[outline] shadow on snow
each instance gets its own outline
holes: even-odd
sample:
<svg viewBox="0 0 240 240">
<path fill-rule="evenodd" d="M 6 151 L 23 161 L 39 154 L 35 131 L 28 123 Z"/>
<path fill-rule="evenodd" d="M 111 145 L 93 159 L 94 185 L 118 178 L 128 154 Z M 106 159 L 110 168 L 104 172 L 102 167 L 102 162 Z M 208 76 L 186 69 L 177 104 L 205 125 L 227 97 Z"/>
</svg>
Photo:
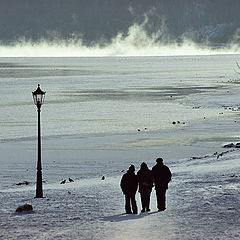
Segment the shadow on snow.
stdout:
<svg viewBox="0 0 240 240">
<path fill-rule="evenodd" d="M 147 216 L 157 213 L 159 212 L 157 211 L 149 213 L 140 213 L 139 215 L 135 214 L 126 214 L 124 213 L 111 216 L 106 216 L 101 218 L 103 221 L 118 222 L 132 220 L 140 219 Z"/>
</svg>

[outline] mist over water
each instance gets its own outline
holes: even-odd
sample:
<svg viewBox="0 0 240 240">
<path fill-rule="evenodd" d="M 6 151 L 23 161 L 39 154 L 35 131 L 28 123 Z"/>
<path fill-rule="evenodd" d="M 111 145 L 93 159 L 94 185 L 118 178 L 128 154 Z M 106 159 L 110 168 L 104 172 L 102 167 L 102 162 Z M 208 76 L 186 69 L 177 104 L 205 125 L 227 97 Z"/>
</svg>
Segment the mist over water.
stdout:
<svg viewBox="0 0 240 240">
<path fill-rule="evenodd" d="M 196 55 L 236 54 L 240 54 L 240 50 L 238 44 L 226 44 L 219 46 L 209 46 L 208 42 L 199 44 L 188 38 L 184 38 L 181 43 L 167 39 L 168 38 L 166 30 L 164 30 L 164 25 L 156 32 L 149 34 L 145 29 L 145 23 L 140 24 L 135 24 L 129 27 L 127 34 L 119 32 L 115 37 L 113 37 L 109 43 L 104 42 L 95 44 L 91 46 L 84 44 L 81 38 L 76 37 L 66 40 L 56 38 L 51 41 L 43 39 L 37 42 L 33 42 L 22 38 L 17 42 L 10 45 L 0 45 L 0 53 L 1 57 L 96 57 L 119 56 L 173 56 Z M 160 42 L 159 39 L 166 39 Z"/>
<path fill-rule="evenodd" d="M 205 55 L 228 54 L 239 54 L 240 52 L 238 47 L 234 46 L 226 47 L 219 49 L 211 49 L 206 46 L 199 46 L 195 43 L 190 41 L 185 42 L 182 44 L 180 46 L 174 43 L 165 45 L 148 43 L 141 46 L 137 45 L 130 41 L 131 39 L 125 38 L 127 39 L 114 39 L 117 40 L 108 45 L 103 47 L 98 45 L 91 47 L 84 46 L 80 40 L 78 43 L 70 44 L 62 41 L 58 42 L 51 43 L 44 41 L 38 44 L 29 42 L 24 43 L 18 43 L 13 46 L 0 46 L 1 57 L 105 57 L 112 56 L 110 57 L 119 56 L 172 56 Z"/>
<path fill-rule="evenodd" d="M 128 0 L 121 2 L 115 0 L 111 1 L 105 0 L 100 1 L 95 0 L 85 3 L 81 1 L 69 0 L 70 1 L 59 0 L 58 4 L 44 0 L 40 2 L 23 0 L 13 2 L 3 1 L 0 11 L 0 21 L 3 26 L 0 30 L 0 57 L 81 57 L 132 56 L 161 56 L 229 54 L 239 53 L 240 26 L 239 22 L 239 2 L 232 0 L 212 1 L 190 0 L 177 1 L 153 0 L 146 1 L 140 0 Z"/>
</svg>

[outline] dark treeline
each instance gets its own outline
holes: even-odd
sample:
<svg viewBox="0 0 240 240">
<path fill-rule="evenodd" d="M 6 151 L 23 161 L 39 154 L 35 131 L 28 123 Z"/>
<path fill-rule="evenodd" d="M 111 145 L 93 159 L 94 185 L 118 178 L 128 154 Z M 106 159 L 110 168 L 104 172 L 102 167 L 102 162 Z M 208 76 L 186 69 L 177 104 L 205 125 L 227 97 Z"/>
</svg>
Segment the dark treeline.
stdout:
<svg viewBox="0 0 240 240">
<path fill-rule="evenodd" d="M 238 28 L 240 24 L 240 1 L 234 0 L 149 0 L 41 0 L 0 0 L 0 40 L 2 44 L 10 44 L 22 38 L 36 42 L 45 39 L 49 40 L 62 39 L 77 39 L 81 38 L 86 45 L 98 43 L 107 43 L 119 32 L 127 34 L 128 28 L 135 23 L 140 24 L 145 21 L 144 27 L 149 34 L 157 31 L 162 28 L 163 22 L 168 34 L 168 39 L 179 40 L 185 36 L 196 41 L 205 41 L 207 38 L 210 42 L 217 43 L 225 43 L 230 41 Z"/>
</svg>

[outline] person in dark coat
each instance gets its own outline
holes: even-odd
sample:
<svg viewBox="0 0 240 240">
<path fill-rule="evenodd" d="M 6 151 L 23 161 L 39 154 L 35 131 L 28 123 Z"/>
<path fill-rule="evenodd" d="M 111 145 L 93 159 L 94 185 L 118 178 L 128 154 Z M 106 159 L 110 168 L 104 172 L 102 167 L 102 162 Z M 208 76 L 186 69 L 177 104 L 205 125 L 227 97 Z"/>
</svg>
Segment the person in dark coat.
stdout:
<svg viewBox="0 0 240 240">
<path fill-rule="evenodd" d="M 149 207 L 150 201 L 150 197 L 153 185 L 153 179 L 151 169 L 150 171 L 146 163 L 143 162 L 141 165 L 140 169 L 137 173 L 138 180 L 139 186 L 139 191 L 141 198 L 142 208 L 141 212 L 150 211 Z"/>
<path fill-rule="evenodd" d="M 127 214 L 132 214 L 130 213 L 137 214 L 137 204 L 135 199 L 135 195 L 138 187 L 138 182 L 137 177 L 135 174 L 135 169 L 134 165 L 129 166 L 129 170 L 123 176 L 120 184 L 122 191 L 125 196 L 125 209 Z"/>
<path fill-rule="evenodd" d="M 166 191 L 168 188 L 168 184 L 171 180 L 171 176 L 172 176 L 171 172 L 167 166 L 163 164 L 163 159 L 161 158 L 157 158 L 156 160 L 157 164 L 152 168 L 153 177 L 155 185 L 156 194 L 157 198 L 157 203 L 158 211 L 164 211 L 166 208 Z"/>
</svg>

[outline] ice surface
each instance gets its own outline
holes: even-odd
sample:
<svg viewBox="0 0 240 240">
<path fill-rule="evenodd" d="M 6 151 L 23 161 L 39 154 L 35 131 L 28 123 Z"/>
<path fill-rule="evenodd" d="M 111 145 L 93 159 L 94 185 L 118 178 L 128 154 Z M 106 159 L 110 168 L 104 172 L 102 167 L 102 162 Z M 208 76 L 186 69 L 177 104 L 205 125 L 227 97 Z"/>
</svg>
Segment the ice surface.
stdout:
<svg viewBox="0 0 240 240">
<path fill-rule="evenodd" d="M 240 198 L 239 149 L 222 149 L 223 144 L 240 142 L 239 133 L 239 84 L 228 82 L 234 73 L 233 69 L 237 55 L 225 56 L 209 56 L 158 58 L 99 58 L 19 59 L 0 59 L 0 128 L 0 164 L 0 239 L 129 239 L 191 240 L 200 239 L 240 239 L 240 216 L 239 212 Z M 144 160 L 151 168 L 159 156 L 164 158 L 165 162 L 173 172 L 173 178 L 167 193 L 167 211 L 157 213 L 155 193 L 153 189 L 151 200 L 151 212 L 137 215 L 124 215 L 124 199 L 119 186 L 120 179 L 130 164 L 135 164 L 137 169 Z M 44 199 L 35 199 L 36 163 L 36 109 L 32 102 L 31 94 L 39 82 L 46 93 L 46 102 L 42 109 L 42 155 Z M 16 207 L 26 203 L 31 204 L 35 210 L 30 213 L 15 214 Z M 140 200 L 137 192 L 137 200 L 140 212 Z M 65 178 L 67 184 L 59 184 Z M 28 181 L 28 185 L 16 185 Z M 75 182 L 68 182 L 71 177 Z M 180 122 L 173 125 L 172 121 Z M 100 179 L 105 175 L 105 180 Z"/>
</svg>

